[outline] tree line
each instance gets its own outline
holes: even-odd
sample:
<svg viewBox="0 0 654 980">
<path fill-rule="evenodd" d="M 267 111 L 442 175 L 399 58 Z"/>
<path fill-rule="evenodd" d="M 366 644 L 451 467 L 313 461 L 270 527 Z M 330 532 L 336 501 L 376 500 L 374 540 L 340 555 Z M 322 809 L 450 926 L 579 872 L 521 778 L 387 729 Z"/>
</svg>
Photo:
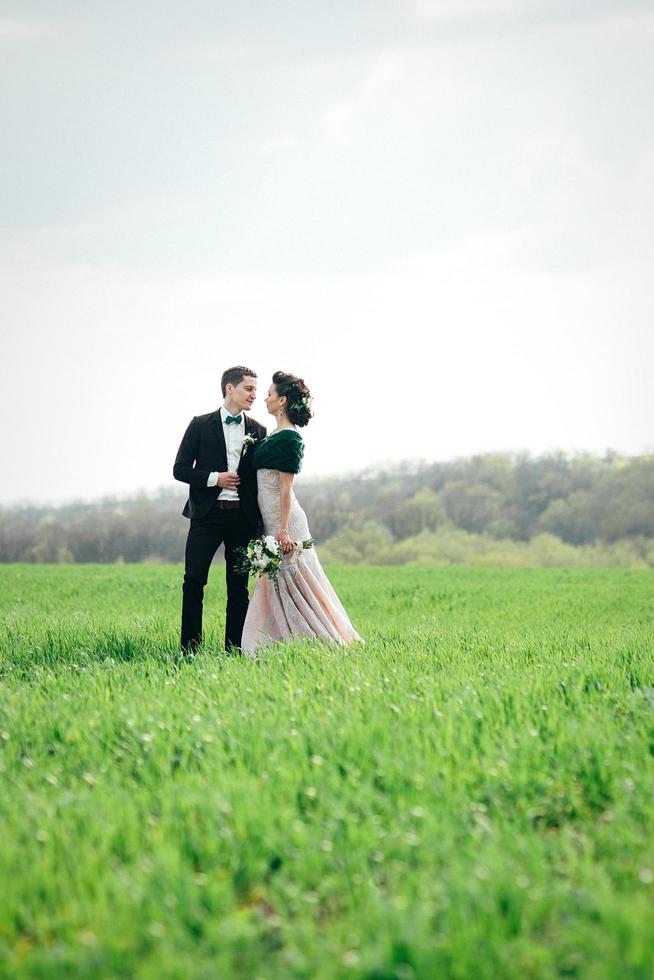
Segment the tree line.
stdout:
<svg viewBox="0 0 654 980">
<path fill-rule="evenodd" d="M 409 464 L 369 470 L 343 478 L 297 479 L 296 494 L 308 513 L 312 532 L 325 560 L 349 562 L 463 562 L 497 564 L 582 564 L 654 566 L 654 456 L 625 457 L 611 452 L 602 457 L 558 452 L 534 457 L 527 454 L 484 454 L 448 462 Z M 53 507 L 21 506 L 0 508 L 0 562 L 180 562 L 183 558 L 187 524 L 181 513 L 185 489 L 177 486 L 154 494 Z"/>
</svg>

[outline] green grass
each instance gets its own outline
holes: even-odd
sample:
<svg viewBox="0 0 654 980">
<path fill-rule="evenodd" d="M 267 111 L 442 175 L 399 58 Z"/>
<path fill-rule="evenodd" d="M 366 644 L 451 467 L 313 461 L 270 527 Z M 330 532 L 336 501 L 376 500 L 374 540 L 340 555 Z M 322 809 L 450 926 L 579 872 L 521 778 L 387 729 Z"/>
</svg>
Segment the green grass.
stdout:
<svg viewBox="0 0 654 980">
<path fill-rule="evenodd" d="M 168 566 L 0 566 L 0 880 L 0 976 L 14 978 L 354 978 L 411 980 L 415 978 L 652 978 L 654 966 L 654 572 L 445 568 L 331 568 L 329 574 L 367 645 L 346 650 L 308 644 L 287 646 L 254 663 L 222 653 L 223 569 L 214 568 L 207 598 L 208 640 L 202 653 L 190 662 L 176 657 L 181 569 Z"/>
</svg>

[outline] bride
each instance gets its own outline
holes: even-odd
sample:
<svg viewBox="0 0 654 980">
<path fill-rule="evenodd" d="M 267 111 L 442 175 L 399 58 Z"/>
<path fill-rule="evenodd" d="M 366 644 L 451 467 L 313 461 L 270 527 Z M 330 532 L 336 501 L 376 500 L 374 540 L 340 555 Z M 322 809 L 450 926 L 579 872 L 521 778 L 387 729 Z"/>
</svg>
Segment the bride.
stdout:
<svg viewBox="0 0 654 980">
<path fill-rule="evenodd" d="M 240 648 L 247 655 L 254 657 L 259 649 L 272 643 L 308 638 L 318 638 L 341 644 L 349 644 L 360 639 L 322 568 L 313 547 L 292 555 L 294 542 L 310 539 L 307 518 L 293 491 L 294 475 L 300 471 L 305 445 L 297 429 L 307 425 L 312 415 L 309 390 L 301 378 L 279 371 L 274 374 L 265 402 L 268 412 L 277 418 L 277 428 L 254 447 L 253 463 L 257 473 L 259 505 L 266 535 L 274 535 L 285 553 L 274 584 L 265 575 L 258 578 L 250 600 Z"/>
</svg>

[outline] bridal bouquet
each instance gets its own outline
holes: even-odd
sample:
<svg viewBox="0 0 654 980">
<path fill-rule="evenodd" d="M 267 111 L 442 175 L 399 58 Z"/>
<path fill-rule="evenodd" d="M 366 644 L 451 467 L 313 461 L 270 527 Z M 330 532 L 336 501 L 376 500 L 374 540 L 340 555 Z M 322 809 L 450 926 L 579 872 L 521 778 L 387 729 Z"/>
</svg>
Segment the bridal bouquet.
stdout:
<svg viewBox="0 0 654 980">
<path fill-rule="evenodd" d="M 253 574 L 258 577 L 265 574 L 271 581 L 275 580 L 284 555 L 281 543 L 273 535 L 268 535 L 250 541 L 246 549 L 243 549 L 236 569 L 242 573 Z M 288 553 L 288 558 L 291 563 L 295 563 L 302 551 L 313 547 L 313 538 L 305 541 L 293 542 L 293 551 Z"/>
</svg>

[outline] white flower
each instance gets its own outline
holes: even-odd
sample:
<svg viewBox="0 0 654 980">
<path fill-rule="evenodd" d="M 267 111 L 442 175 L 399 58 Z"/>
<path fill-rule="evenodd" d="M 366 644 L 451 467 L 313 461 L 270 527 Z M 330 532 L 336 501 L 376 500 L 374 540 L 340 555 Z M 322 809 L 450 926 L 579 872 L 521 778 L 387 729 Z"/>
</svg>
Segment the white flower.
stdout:
<svg viewBox="0 0 654 980">
<path fill-rule="evenodd" d="M 300 399 L 292 403 L 289 407 L 293 410 L 298 411 L 307 410 L 311 410 L 312 402 L 312 396 L 305 396 Z"/>
<path fill-rule="evenodd" d="M 258 577 L 264 574 L 274 582 L 283 557 L 283 550 L 280 544 L 273 535 L 268 535 L 262 538 L 252 540 L 248 543 L 247 548 L 243 549 L 245 560 L 238 569 L 250 574 L 254 573 Z"/>
<path fill-rule="evenodd" d="M 246 455 L 249 448 L 256 444 L 257 440 L 253 435 L 246 434 L 243 441 L 242 454 L 244 456 Z"/>
</svg>

